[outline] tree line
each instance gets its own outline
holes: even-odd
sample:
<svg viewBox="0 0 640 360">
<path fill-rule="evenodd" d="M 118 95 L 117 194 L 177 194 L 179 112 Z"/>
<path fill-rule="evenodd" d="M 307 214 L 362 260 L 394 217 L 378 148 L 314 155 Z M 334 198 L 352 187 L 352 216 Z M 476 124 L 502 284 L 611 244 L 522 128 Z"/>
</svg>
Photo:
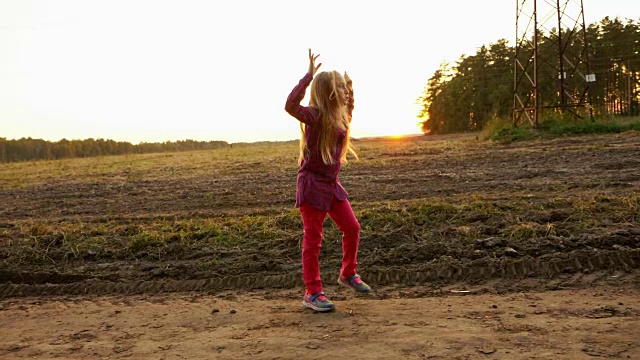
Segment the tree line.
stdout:
<svg viewBox="0 0 640 360">
<path fill-rule="evenodd" d="M 508 44 L 508 40 L 500 39 L 496 43 L 480 47 L 475 54 L 470 56 L 463 55 L 455 64 L 443 63 L 428 80 L 423 93 L 418 99 L 421 108 L 418 114 L 424 134 L 438 134 L 481 130 L 492 118 L 511 117 L 514 105 L 514 60 L 516 56 L 516 49 Z M 581 42 L 585 37 L 566 35 L 570 30 L 551 29 L 548 33 L 541 33 L 538 47 L 539 57 L 539 99 L 542 107 L 552 108 L 559 95 L 557 64 L 551 62 L 559 62 L 558 37 L 572 39 L 563 46 L 570 51 L 579 52 L 581 46 L 585 53 L 582 58 L 588 58 L 589 72 L 595 75 L 596 81 L 582 86 L 588 88 L 589 98 L 595 115 L 610 114 L 635 116 L 640 115 L 640 22 L 632 20 L 606 17 L 598 23 L 589 25 L 586 30 L 586 47 Z M 519 53 L 518 57 L 523 64 L 529 54 Z M 578 70 L 585 74 L 586 62 L 579 65 Z"/>
<path fill-rule="evenodd" d="M 148 143 L 144 142 L 135 145 L 128 142 L 100 139 L 69 140 L 65 139 L 53 142 L 40 139 L 25 138 L 10 140 L 0 137 L 0 163 L 24 161 L 60 159 L 67 158 L 113 155 L 136 154 L 217 149 L 230 146 L 226 141 L 204 141 L 186 140 Z"/>
</svg>

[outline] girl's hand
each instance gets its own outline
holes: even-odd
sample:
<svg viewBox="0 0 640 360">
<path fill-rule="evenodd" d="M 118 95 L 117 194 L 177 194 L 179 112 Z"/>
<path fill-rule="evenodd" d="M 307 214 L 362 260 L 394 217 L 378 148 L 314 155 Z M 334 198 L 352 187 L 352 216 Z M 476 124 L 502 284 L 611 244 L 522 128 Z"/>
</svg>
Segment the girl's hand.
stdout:
<svg viewBox="0 0 640 360">
<path fill-rule="evenodd" d="M 308 74 L 312 76 L 313 77 L 322 64 L 323 63 L 319 63 L 316 67 L 315 62 L 318 57 L 319 57 L 319 53 L 318 55 L 314 55 L 311 51 L 311 49 L 309 49 L 309 65 Z"/>
</svg>

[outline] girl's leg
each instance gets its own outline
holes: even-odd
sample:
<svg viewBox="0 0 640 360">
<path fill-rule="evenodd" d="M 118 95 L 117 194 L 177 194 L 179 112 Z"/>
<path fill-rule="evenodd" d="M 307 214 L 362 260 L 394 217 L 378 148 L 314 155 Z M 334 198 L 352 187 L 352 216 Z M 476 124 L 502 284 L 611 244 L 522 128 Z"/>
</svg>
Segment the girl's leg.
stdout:
<svg viewBox="0 0 640 360">
<path fill-rule="evenodd" d="M 307 204 L 303 204 L 300 208 L 303 224 L 304 231 L 302 255 L 302 264 L 303 280 L 307 289 L 310 294 L 316 294 L 322 291 L 322 284 L 319 265 L 319 255 L 322 243 L 322 235 L 323 223 L 327 213 L 323 211 L 320 211 Z"/>
<path fill-rule="evenodd" d="M 340 201 L 334 198 L 329 215 L 336 224 L 341 232 L 343 233 L 342 242 L 343 251 L 342 266 L 340 274 L 343 278 L 348 278 L 356 274 L 357 262 L 357 255 L 360 237 L 360 225 L 356 217 L 348 200 Z"/>
</svg>

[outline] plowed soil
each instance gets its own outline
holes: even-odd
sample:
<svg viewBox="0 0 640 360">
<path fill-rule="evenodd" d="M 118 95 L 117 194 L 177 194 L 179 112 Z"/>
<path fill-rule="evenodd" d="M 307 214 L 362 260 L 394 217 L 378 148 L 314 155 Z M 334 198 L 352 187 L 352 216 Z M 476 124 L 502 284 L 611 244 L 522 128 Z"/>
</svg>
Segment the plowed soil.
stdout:
<svg viewBox="0 0 640 360">
<path fill-rule="evenodd" d="M 357 297 L 334 286 L 340 261 L 340 233 L 327 220 L 321 262 L 326 294 L 338 304 L 335 314 L 316 314 L 301 308 L 300 242 L 303 230 L 294 204 L 297 143 L 234 144 L 231 148 L 211 151 L 3 164 L 0 171 L 0 358 L 327 358 L 402 358 L 435 359 L 640 357 L 639 304 L 640 232 L 640 135 L 634 131 L 620 134 L 580 136 L 502 144 L 478 141 L 475 135 L 389 139 L 363 139 L 356 142 L 362 159 L 345 165 L 341 177 L 362 228 L 359 273 L 376 291 L 367 297 Z"/>
</svg>

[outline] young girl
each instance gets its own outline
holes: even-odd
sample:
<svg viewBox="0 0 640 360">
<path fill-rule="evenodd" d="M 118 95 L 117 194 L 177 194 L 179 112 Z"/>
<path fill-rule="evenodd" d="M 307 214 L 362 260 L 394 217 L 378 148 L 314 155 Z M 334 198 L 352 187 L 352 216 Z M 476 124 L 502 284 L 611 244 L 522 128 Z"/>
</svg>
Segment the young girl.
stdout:
<svg viewBox="0 0 640 360">
<path fill-rule="evenodd" d="M 321 72 L 314 77 L 321 64 L 314 65 L 319 55 L 314 55 L 309 48 L 309 68 L 307 73 L 289 95 L 285 107 L 287 112 L 301 122 L 300 163 L 297 178 L 296 207 L 300 209 L 304 230 L 302 257 L 302 265 L 303 279 L 306 287 L 303 305 L 317 311 L 330 311 L 335 309 L 334 305 L 323 293 L 319 264 L 319 255 L 322 239 L 323 222 L 328 214 L 342 233 L 343 258 L 338 283 L 361 293 L 368 293 L 371 288 L 356 275 L 358 249 L 360 234 L 360 226 L 347 199 L 347 193 L 338 180 L 341 163 L 346 162 L 347 152 L 351 152 L 358 158 L 350 143 L 349 132 L 353 100 L 342 75 L 335 71 Z M 309 107 L 299 105 L 311 83 L 311 94 Z"/>
</svg>

